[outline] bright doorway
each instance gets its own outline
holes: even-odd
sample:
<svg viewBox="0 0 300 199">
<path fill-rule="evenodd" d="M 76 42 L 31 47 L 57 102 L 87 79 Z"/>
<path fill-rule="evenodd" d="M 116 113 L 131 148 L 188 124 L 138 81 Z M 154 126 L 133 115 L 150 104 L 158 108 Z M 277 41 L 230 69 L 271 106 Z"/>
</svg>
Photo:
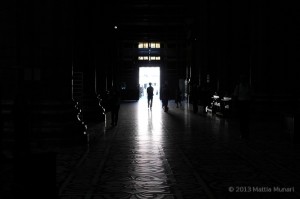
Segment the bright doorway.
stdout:
<svg viewBox="0 0 300 199">
<path fill-rule="evenodd" d="M 139 81 L 141 96 L 140 94 L 141 98 L 147 98 L 147 92 L 146 90 L 149 85 L 149 82 L 151 82 L 153 87 L 154 87 L 154 98 L 159 98 L 160 90 L 160 67 L 156 67 L 154 66 L 152 67 L 139 67 Z"/>
</svg>

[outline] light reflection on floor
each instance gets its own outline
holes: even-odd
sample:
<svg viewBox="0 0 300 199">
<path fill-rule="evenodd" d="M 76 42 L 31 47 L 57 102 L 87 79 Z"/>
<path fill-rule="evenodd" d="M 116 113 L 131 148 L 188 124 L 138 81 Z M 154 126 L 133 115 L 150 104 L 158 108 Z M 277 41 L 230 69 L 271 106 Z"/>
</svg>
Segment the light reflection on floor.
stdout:
<svg viewBox="0 0 300 199">
<path fill-rule="evenodd" d="M 158 98 L 154 97 L 152 109 L 148 109 L 147 100 L 145 97 L 139 100 L 137 109 L 138 113 L 137 112 L 138 118 L 139 118 L 137 123 L 138 127 L 137 129 L 138 135 L 138 139 L 141 140 L 148 140 L 156 142 L 160 142 L 162 138 L 162 131 L 163 133 L 162 124 L 162 113 L 161 102 Z"/>
<path fill-rule="evenodd" d="M 137 176 L 143 176 L 142 178 L 138 178 L 133 180 L 135 184 L 139 187 L 138 190 L 143 191 L 147 190 L 151 190 L 158 193 L 164 192 L 163 190 L 168 187 L 163 186 L 164 183 L 166 183 L 167 179 L 166 171 L 164 171 L 164 161 L 160 151 L 163 138 L 162 111 L 161 104 L 160 100 L 156 97 L 154 97 L 152 109 L 148 109 L 147 98 L 145 97 L 139 100 L 138 105 L 137 112 L 138 118 L 137 125 L 136 138 L 137 142 L 135 142 L 136 153 L 139 154 L 136 158 L 134 166 L 135 171 Z"/>
</svg>

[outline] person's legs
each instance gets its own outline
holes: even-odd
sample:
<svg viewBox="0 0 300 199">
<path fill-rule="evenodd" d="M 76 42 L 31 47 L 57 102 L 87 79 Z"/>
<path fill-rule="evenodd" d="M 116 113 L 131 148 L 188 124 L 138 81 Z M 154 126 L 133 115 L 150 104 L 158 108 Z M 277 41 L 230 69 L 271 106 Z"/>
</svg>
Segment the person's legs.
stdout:
<svg viewBox="0 0 300 199">
<path fill-rule="evenodd" d="M 249 138 L 250 128 L 249 130 L 250 110 L 250 104 L 247 100 L 244 105 L 244 117 L 243 121 L 244 120 L 243 124 L 244 128 L 244 132 L 243 133 L 245 138 Z"/>
<path fill-rule="evenodd" d="M 166 100 L 165 111 L 166 113 L 168 110 L 168 100 Z"/>
<path fill-rule="evenodd" d="M 121 106 L 117 106 L 115 110 L 114 121 L 114 125 L 117 125 L 118 121 L 118 115 L 120 107 Z"/>
<path fill-rule="evenodd" d="M 163 108 L 166 113 L 168 110 L 168 100 L 165 99 L 161 102 L 163 102 Z"/>
<path fill-rule="evenodd" d="M 151 99 L 148 95 L 147 99 L 148 105 L 148 109 L 150 106 L 150 99 Z"/>
<path fill-rule="evenodd" d="M 111 109 L 111 125 L 114 126 L 115 116 L 115 109 L 113 106 Z"/>
<path fill-rule="evenodd" d="M 198 112 L 198 105 L 196 100 L 193 100 L 193 112 L 196 113 Z"/>
<path fill-rule="evenodd" d="M 152 108 L 153 98 L 152 96 L 150 99 L 150 108 Z"/>
<path fill-rule="evenodd" d="M 250 114 L 249 110 L 249 106 L 248 102 L 240 101 L 238 104 L 238 114 L 240 122 L 240 129 L 241 137 L 245 139 L 249 138 L 249 114 Z"/>
</svg>

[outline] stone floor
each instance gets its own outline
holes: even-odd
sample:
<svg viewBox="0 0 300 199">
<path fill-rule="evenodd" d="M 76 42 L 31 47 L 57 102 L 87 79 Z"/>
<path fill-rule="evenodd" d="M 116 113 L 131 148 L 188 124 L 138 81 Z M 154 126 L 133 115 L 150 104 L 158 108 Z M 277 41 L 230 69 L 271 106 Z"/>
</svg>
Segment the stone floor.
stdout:
<svg viewBox="0 0 300 199">
<path fill-rule="evenodd" d="M 190 106 L 184 102 L 182 107 L 177 108 L 174 102 L 170 100 L 170 109 L 168 113 L 163 112 L 159 99 L 154 99 L 153 110 L 148 110 L 145 98 L 138 101 L 124 102 L 121 105 L 118 125 L 111 128 L 109 114 L 105 123 L 89 124 L 89 142 L 87 146 L 61 146 L 52 150 L 56 152 L 56 182 L 58 199 L 100 199 L 104 198 L 129 199 L 154 198 L 181 199 L 197 199 L 208 198 L 212 199 L 283 198 L 300 198 L 299 190 L 300 186 L 300 160 L 299 151 L 292 146 L 289 134 L 283 130 L 281 124 L 261 117 L 251 116 L 250 129 L 251 134 L 249 140 L 243 140 L 239 138 L 238 124 L 235 118 L 225 118 L 211 114 L 193 113 Z M 10 178 L 1 179 L 2 191 L 10 192 L 8 186 L 11 182 Z M 8 177 L 10 167 L 4 166 L 0 175 Z"/>
</svg>

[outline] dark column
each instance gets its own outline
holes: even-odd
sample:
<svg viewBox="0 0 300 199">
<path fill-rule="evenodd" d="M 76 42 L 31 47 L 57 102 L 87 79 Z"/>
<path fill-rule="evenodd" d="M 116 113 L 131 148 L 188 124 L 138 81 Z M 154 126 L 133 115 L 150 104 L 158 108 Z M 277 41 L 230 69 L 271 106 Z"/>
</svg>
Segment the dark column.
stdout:
<svg viewBox="0 0 300 199">
<path fill-rule="evenodd" d="M 103 77 L 101 72 L 97 70 L 104 66 L 98 66 L 95 64 L 102 64 L 98 62 L 98 57 L 102 57 L 100 56 L 98 48 L 104 48 L 97 40 L 102 37 L 102 34 L 98 34 L 97 30 L 102 28 L 102 24 L 99 24 L 99 21 L 94 21 L 93 9 L 93 5 L 86 2 L 75 2 L 74 25 L 74 46 L 73 53 L 74 59 L 74 70 L 77 71 L 82 72 L 83 78 L 83 97 L 81 102 L 80 100 L 80 106 L 82 110 L 82 116 L 83 120 L 87 123 L 96 122 L 103 122 L 105 118 L 103 109 L 99 103 L 98 94 L 96 89 L 97 81 L 100 82 Z"/>
<path fill-rule="evenodd" d="M 19 33 L 17 38 L 18 62 L 20 74 L 17 79 L 24 88 L 25 95 L 30 107 L 31 116 L 29 121 L 31 125 L 31 141 L 36 142 L 40 147 L 44 147 L 43 143 L 47 142 L 51 139 L 62 139 L 69 143 L 73 143 L 75 140 L 86 143 L 85 127 L 83 123 L 76 118 L 78 113 L 74 106 L 71 94 L 72 56 L 70 35 L 72 34 L 70 25 L 71 23 L 69 16 L 69 8 L 67 4 L 61 3 L 55 3 L 51 1 L 40 2 L 32 0 L 29 4 L 21 3 L 18 7 L 18 21 L 17 28 Z"/>
</svg>

